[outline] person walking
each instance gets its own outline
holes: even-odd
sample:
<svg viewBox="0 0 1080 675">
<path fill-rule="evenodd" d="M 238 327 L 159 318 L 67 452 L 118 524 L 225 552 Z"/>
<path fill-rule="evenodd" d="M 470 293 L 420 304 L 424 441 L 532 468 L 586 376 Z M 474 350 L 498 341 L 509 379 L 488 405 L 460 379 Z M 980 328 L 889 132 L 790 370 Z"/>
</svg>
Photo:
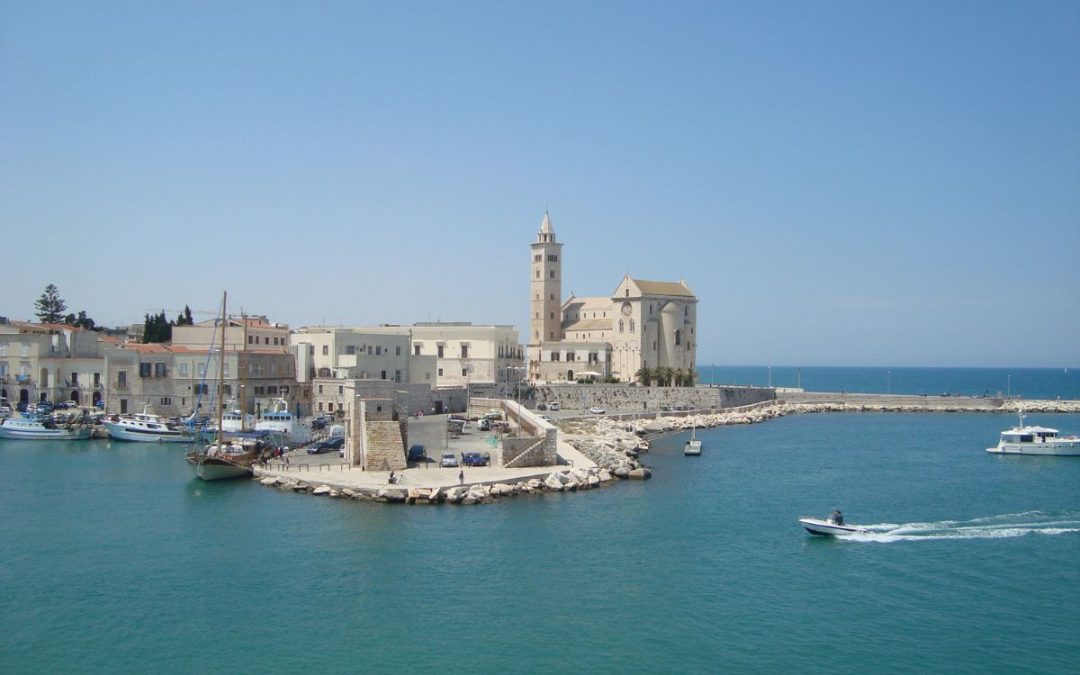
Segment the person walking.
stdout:
<svg viewBox="0 0 1080 675">
<path fill-rule="evenodd" d="M 459 484 L 462 485 L 464 484 L 464 475 L 463 470 L 461 470 L 458 477 L 459 479 Z"/>
</svg>

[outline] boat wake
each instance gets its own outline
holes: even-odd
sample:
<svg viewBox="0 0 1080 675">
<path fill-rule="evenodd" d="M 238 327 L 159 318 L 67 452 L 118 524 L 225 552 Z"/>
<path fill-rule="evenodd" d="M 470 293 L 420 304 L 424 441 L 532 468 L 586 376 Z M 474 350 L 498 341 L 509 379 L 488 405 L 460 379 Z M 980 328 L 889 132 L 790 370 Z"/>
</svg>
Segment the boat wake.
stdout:
<svg viewBox="0 0 1080 675">
<path fill-rule="evenodd" d="M 1038 511 L 1025 512 L 984 517 L 963 521 L 944 520 L 935 522 L 859 524 L 865 531 L 842 537 L 846 541 L 856 541 L 876 543 L 887 543 L 903 541 L 935 541 L 949 539 L 982 539 L 1011 538 L 1035 534 L 1040 535 L 1056 535 L 1080 532 L 1080 512 L 1045 513 Z"/>
</svg>

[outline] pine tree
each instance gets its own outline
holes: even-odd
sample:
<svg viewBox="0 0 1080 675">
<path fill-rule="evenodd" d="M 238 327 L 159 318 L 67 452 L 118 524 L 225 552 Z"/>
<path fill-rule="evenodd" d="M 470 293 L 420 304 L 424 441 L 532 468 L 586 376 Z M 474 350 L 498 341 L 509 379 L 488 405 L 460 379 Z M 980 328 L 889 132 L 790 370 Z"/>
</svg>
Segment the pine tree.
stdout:
<svg viewBox="0 0 1080 675">
<path fill-rule="evenodd" d="M 41 323 L 60 323 L 64 318 L 64 312 L 67 308 L 66 304 L 62 299 L 59 294 L 58 288 L 53 284 L 48 284 L 40 298 L 35 303 L 36 311 L 36 315 Z"/>
</svg>

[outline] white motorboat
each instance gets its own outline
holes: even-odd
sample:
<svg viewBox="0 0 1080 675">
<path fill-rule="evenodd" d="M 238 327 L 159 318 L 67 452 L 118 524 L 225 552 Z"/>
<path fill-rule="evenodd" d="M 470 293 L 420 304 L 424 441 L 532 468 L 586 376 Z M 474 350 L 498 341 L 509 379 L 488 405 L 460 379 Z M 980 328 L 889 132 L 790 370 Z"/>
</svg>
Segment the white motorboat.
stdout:
<svg viewBox="0 0 1080 675">
<path fill-rule="evenodd" d="M 799 522 L 810 534 L 828 536 L 841 536 L 868 531 L 866 529 L 855 525 L 844 524 L 833 519 L 821 519 L 810 517 L 800 517 Z"/>
<path fill-rule="evenodd" d="M 1019 414 L 1019 425 L 1001 433 L 997 446 L 986 449 L 989 453 L 1046 456 L 1080 456 L 1080 436 L 1060 436 L 1057 429 L 1038 426 L 1025 426 L 1022 410 Z"/>
<path fill-rule="evenodd" d="M 79 422 L 60 424 L 50 417 L 34 415 L 5 419 L 0 422 L 0 438 L 24 440 L 84 440 L 90 438 L 92 431 L 90 425 Z"/>
<path fill-rule="evenodd" d="M 284 399 L 279 398 L 274 402 L 273 409 L 263 412 L 254 425 L 255 431 L 267 431 L 282 435 L 287 443 L 293 446 L 306 445 L 312 440 L 313 434 L 310 428 L 300 423 L 289 409 L 288 402 Z"/>
<path fill-rule="evenodd" d="M 696 439 L 696 427 L 692 427 L 691 437 L 686 442 L 684 446 L 684 456 L 700 456 L 702 448 L 702 441 Z"/>
<path fill-rule="evenodd" d="M 196 439 L 197 434 L 194 428 L 181 424 L 173 424 L 150 412 L 149 406 L 145 406 L 143 412 L 132 415 L 115 416 L 105 419 L 103 423 L 112 438 L 124 441 L 159 442 L 191 442 Z"/>
</svg>

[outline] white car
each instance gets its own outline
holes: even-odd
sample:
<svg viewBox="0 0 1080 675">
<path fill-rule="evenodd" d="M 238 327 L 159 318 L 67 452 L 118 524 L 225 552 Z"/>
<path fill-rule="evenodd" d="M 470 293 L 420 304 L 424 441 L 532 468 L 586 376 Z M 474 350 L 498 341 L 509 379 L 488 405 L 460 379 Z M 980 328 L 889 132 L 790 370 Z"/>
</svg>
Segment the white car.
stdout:
<svg viewBox="0 0 1080 675">
<path fill-rule="evenodd" d="M 555 402 L 548 404 L 548 410 L 551 411 L 559 411 L 560 409 L 560 404 L 556 402 Z"/>
<path fill-rule="evenodd" d="M 606 410 L 604 408 L 597 406 L 589 408 L 589 412 L 593 414 L 605 414 Z"/>
</svg>

